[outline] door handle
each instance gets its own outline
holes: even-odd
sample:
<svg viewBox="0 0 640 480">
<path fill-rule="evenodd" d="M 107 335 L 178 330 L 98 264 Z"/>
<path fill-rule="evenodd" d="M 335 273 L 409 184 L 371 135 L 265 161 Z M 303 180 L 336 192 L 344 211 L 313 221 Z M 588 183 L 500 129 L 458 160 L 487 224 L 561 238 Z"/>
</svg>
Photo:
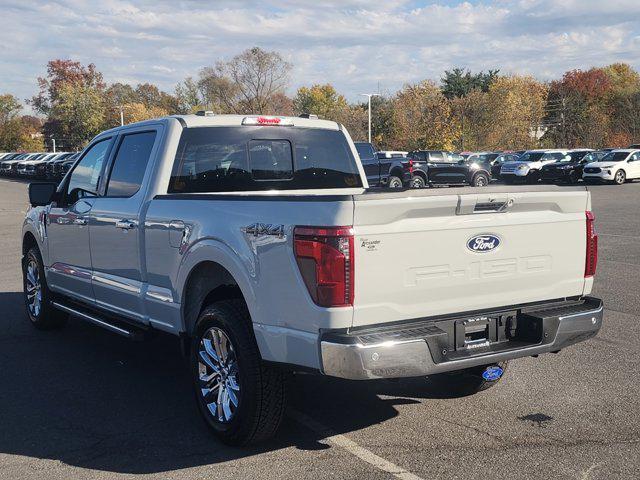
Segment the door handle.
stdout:
<svg viewBox="0 0 640 480">
<path fill-rule="evenodd" d="M 87 220 L 84 218 L 81 217 L 74 219 L 73 224 L 83 226 L 83 225 L 87 225 Z"/>
<path fill-rule="evenodd" d="M 131 220 L 123 219 L 124 220 L 117 221 L 115 225 L 116 227 L 117 228 L 125 230 L 129 230 L 135 228 L 136 224 L 132 221 Z"/>
</svg>

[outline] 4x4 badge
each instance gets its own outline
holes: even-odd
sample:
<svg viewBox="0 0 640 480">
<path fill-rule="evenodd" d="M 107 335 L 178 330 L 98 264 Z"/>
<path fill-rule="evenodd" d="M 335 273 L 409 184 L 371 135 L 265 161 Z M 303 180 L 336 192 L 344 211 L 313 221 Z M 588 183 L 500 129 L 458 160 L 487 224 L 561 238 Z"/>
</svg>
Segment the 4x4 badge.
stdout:
<svg viewBox="0 0 640 480">
<path fill-rule="evenodd" d="M 279 238 L 285 238 L 284 225 L 281 224 L 279 225 L 255 223 L 241 229 L 245 234 L 252 235 L 256 237 L 261 236 L 275 236 Z"/>
</svg>

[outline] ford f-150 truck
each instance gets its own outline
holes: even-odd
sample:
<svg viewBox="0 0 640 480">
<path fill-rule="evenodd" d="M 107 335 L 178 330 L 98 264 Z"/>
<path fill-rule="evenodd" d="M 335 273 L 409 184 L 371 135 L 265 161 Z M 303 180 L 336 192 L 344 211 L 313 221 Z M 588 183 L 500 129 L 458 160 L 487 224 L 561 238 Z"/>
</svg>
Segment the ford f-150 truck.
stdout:
<svg viewBox="0 0 640 480">
<path fill-rule="evenodd" d="M 61 327 L 69 314 L 130 338 L 140 337 L 151 329 L 178 335 L 190 362 L 197 405 L 209 426 L 228 444 L 247 444 L 274 435 L 284 411 L 287 373 L 303 371 L 356 380 L 427 376 L 452 392 L 476 392 L 497 384 L 509 359 L 555 352 L 596 335 L 604 318 L 602 302 L 590 296 L 597 259 L 597 243 L 589 193 L 583 187 L 523 186 L 464 187 L 439 190 L 370 191 L 353 142 L 341 124 L 310 118 L 213 115 L 207 112 L 136 123 L 101 133 L 90 143 L 60 184 L 32 183 L 29 188 L 30 207 L 22 230 L 24 295 L 29 321 L 39 329 Z"/>
</svg>

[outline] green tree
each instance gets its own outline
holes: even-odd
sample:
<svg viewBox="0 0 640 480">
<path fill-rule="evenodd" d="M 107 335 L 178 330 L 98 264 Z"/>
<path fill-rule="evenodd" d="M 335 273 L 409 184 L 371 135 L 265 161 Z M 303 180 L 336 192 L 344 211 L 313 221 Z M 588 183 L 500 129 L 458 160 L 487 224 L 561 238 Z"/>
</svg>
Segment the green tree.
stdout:
<svg viewBox="0 0 640 480">
<path fill-rule="evenodd" d="M 22 109 L 22 105 L 17 98 L 10 94 L 4 94 L 0 96 L 0 126 L 3 126 L 7 122 L 17 117 L 19 113 Z"/>
<path fill-rule="evenodd" d="M 473 75 L 469 70 L 459 68 L 455 68 L 450 71 L 445 71 L 444 75 L 441 79 L 441 89 L 446 98 L 450 99 L 464 97 L 474 90 L 479 90 L 483 92 L 487 92 L 491 84 L 498 76 L 500 70 L 488 70 L 487 74 L 482 71 Z"/>
<path fill-rule="evenodd" d="M 56 128 L 65 148 L 78 149 L 82 147 L 94 136 L 102 130 L 104 124 L 106 111 L 102 92 L 95 86 L 69 83 L 60 87 L 56 100 L 51 111 L 51 116 L 56 122 Z"/>
<path fill-rule="evenodd" d="M 345 113 L 348 109 L 349 105 L 345 97 L 337 92 L 331 84 L 316 84 L 310 87 L 300 87 L 293 99 L 294 110 L 298 115 L 304 113 L 316 114 L 321 118 L 330 120 L 341 121 Z"/>
</svg>

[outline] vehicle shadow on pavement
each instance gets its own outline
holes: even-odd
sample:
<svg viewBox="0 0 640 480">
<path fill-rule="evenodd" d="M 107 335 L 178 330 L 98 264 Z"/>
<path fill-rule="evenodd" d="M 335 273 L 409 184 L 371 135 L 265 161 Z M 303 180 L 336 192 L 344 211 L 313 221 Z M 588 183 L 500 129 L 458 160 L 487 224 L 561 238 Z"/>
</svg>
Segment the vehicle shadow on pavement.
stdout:
<svg viewBox="0 0 640 480">
<path fill-rule="evenodd" d="M 260 446 L 241 449 L 224 446 L 214 438 L 199 416 L 192 392 L 186 363 L 181 355 L 176 338 L 160 334 L 145 342 L 135 343 L 73 318 L 64 329 L 57 331 L 36 331 L 29 323 L 25 313 L 21 292 L 1 292 L 0 309 L 3 313 L 0 329 L 0 412 L 2 427 L 0 438 L 0 453 L 42 459 L 52 459 L 73 466 L 120 473 L 155 473 L 229 461 L 288 447 L 306 450 L 329 448 L 322 441 L 327 435 L 355 431 L 397 416 L 396 404 L 418 402 L 409 397 L 430 397 L 427 380 L 407 380 L 400 382 L 363 382 L 349 383 L 320 376 L 294 375 L 289 382 L 289 409 L 323 422 L 332 432 L 313 431 L 287 415 L 277 438 Z M 25 461 L 16 457 L 16 464 Z"/>
</svg>

